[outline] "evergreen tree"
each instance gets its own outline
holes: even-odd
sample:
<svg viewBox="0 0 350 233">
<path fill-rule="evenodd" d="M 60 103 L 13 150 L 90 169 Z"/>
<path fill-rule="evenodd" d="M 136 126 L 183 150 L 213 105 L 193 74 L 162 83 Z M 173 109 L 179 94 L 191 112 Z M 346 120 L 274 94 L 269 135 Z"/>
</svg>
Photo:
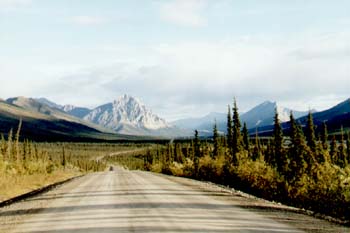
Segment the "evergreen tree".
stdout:
<svg viewBox="0 0 350 233">
<path fill-rule="evenodd" d="M 234 99 L 233 116 L 233 135 L 232 133 L 233 140 L 232 147 L 233 145 L 232 152 L 232 161 L 235 166 L 238 162 L 237 153 L 241 151 L 242 151 L 242 144 L 243 144 L 241 132 L 241 125 L 239 117 L 238 109 L 236 101 L 236 99 Z"/>
<path fill-rule="evenodd" d="M 219 154 L 219 137 L 217 127 L 217 125 L 216 120 L 213 128 L 213 142 L 214 146 L 212 156 L 212 158 L 217 158 Z"/>
<path fill-rule="evenodd" d="M 198 130 L 195 130 L 194 147 L 194 175 L 197 176 L 199 167 L 199 157 L 201 156 L 200 153 L 200 144 Z"/>
<path fill-rule="evenodd" d="M 3 134 L 1 134 L 1 153 L 3 161 L 7 160 L 6 159 L 6 153 L 7 147 L 5 139 Z"/>
<path fill-rule="evenodd" d="M 248 152 L 248 156 L 250 153 L 250 147 L 249 138 L 249 134 L 246 123 L 244 121 L 243 131 L 242 129 L 243 139 L 244 149 Z"/>
<path fill-rule="evenodd" d="M 323 122 L 321 132 L 320 139 L 321 137 L 322 146 L 324 150 L 328 150 L 328 135 L 327 126 L 325 122 Z"/>
<path fill-rule="evenodd" d="M 338 160 L 337 157 L 337 142 L 335 136 L 336 135 L 333 135 L 330 145 L 330 152 L 331 162 L 334 164 L 336 164 Z"/>
<path fill-rule="evenodd" d="M 344 168 L 346 165 L 346 159 L 344 141 L 344 136 L 343 127 L 341 127 L 341 137 L 338 148 L 337 160 L 336 164 L 341 167 Z"/>
<path fill-rule="evenodd" d="M 291 143 L 289 147 L 288 159 L 289 161 L 288 168 L 286 173 L 286 177 L 288 181 L 293 183 L 294 182 L 298 180 L 304 173 L 306 168 L 307 168 L 307 164 L 305 161 L 305 157 L 309 156 L 309 152 L 310 152 L 306 144 L 305 140 L 301 126 L 296 123 L 293 116 L 293 112 L 290 115 L 290 133 Z"/>
<path fill-rule="evenodd" d="M 270 142 L 270 138 L 267 142 L 266 146 L 266 150 L 264 154 L 264 160 L 267 164 L 272 165 L 273 165 L 274 161 L 274 154 L 271 141 Z"/>
<path fill-rule="evenodd" d="M 346 157 L 347 164 L 350 164 L 350 135 L 348 131 L 346 141 L 346 151 L 347 159 Z"/>
<path fill-rule="evenodd" d="M 181 148 L 179 143 L 175 143 L 174 150 L 174 155 L 175 161 L 179 163 L 183 163 L 184 161 L 183 157 L 182 148 Z"/>
<path fill-rule="evenodd" d="M 227 142 L 228 148 L 230 149 L 231 155 L 233 152 L 232 150 L 233 146 L 233 125 L 231 111 L 230 105 L 228 105 L 227 123 Z"/>
<path fill-rule="evenodd" d="M 316 152 L 316 140 L 314 127 L 313 118 L 311 112 L 309 111 L 307 119 L 307 123 L 305 131 L 307 144 L 311 150 L 312 152 Z"/>
<path fill-rule="evenodd" d="M 279 121 L 278 112 L 276 108 L 275 113 L 274 120 L 273 139 L 273 145 L 274 155 L 271 161 L 272 165 L 276 167 L 278 172 L 281 174 L 284 172 L 286 166 L 287 160 L 286 156 L 283 150 L 283 134 L 281 126 Z"/>
<path fill-rule="evenodd" d="M 21 159 L 23 164 L 25 164 L 25 163 L 27 159 L 27 155 L 28 151 L 27 152 L 28 146 L 28 141 L 26 140 L 24 140 L 23 144 L 23 148 L 22 157 Z"/>
<path fill-rule="evenodd" d="M 290 113 L 290 128 L 289 133 L 290 139 L 292 143 L 295 141 L 298 131 L 298 127 L 295 121 L 292 110 Z"/>
<path fill-rule="evenodd" d="M 15 138 L 15 153 L 14 153 L 16 157 L 16 160 L 19 161 L 20 161 L 21 157 L 20 159 L 20 155 L 19 142 L 20 133 L 22 125 L 22 119 L 20 119 L 18 127 Z"/>
<path fill-rule="evenodd" d="M 61 164 L 64 168 L 66 165 L 66 159 L 65 148 L 63 145 L 62 150 L 62 157 Z"/>
<path fill-rule="evenodd" d="M 13 137 L 13 130 L 11 129 L 8 134 L 7 145 L 7 157 L 8 161 L 12 161 L 13 159 L 13 147 L 12 143 Z"/>
<path fill-rule="evenodd" d="M 255 161 L 261 157 L 261 149 L 259 137 L 258 135 L 258 131 L 256 130 L 255 138 L 255 142 L 253 151 L 252 156 L 252 160 Z"/>
</svg>

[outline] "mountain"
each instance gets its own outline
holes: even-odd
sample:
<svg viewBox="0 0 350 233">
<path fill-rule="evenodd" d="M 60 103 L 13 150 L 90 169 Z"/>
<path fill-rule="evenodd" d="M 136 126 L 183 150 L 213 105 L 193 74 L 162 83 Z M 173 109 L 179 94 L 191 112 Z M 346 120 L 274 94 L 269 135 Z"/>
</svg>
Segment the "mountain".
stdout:
<svg viewBox="0 0 350 233">
<path fill-rule="evenodd" d="M 266 101 L 258 105 L 247 112 L 241 115 L 241 123 L 246 122 L 248 128 L 250 129 L 263 126 L 272 125 L 273 125 L 275 112 L 276 108 L 279 115 L 279 118 L 281 122 L 285 122 L 289 121 L 290 116 L 290 112 L 292 111 L 295 118 L 298 118 L 306 115 L 309 113 L 306 111 L 297 111 L 279 106 L 276 102 Z"/>
<path fill-rule="evenodd" d="M 39 98 L 35 99 L 32 99 L 51 108 L 53 108 L 61 110 L 67 113 L 72 116 L 80 118 L 82 118 L 88 114 L 89 114 L 91 110 L 87 108 L 81 107 L 77 107 L 73 105 L 68 104 L 66 105 L 60 105 L 53 102 L 45 98 Z"/>
<path fill-rule="evenodd" d="M 281 122 L 285 122 L 289 120 L 291 110 L 296 118 L 307 115 L 308 112 L 298 111 L 293 110 L 279 106 L 276 102 L 266 101 L 248 111 L 240 115 L 240 119 L 242 124 L 246 122 L 248 129 L 254 129 L 257 127 L 261 127 L 271 125 L 273 125 L 273 120 L 275 113 L 275 108 L 278 111 Z M 196 129 L 203 132 L 209 133 L 211 134 L 215 120 L 216 119 L 218 130 L 222 132 L 226 132 L 227 122 L 227 113 L 211 113 L 203 117 L 197 118 L 189 118 L 178 120 L 171 123 L 181 128 Z"/>
<path fill-rule="evenodd" d="M 315 113 L 313 113 L 313 115 L 314 121 L 318 122 L 329 121 L 333 119 L 335 117 L 337 117 L 348 114 L 350 111 L 350 98 L 346 100 L 327 110 Z"/>
<path fill-rule="evenodd" d="M 36 100 L 37 99 L 22 97 L 13 97 L 15 98 L 10 98 L 6 100 L 7 103 L 21 108 L 30 112 L 43 114 L 47 116 L 51 119 L 58 119 L 85 125 L 98 131 L 106 133 L 114 133 L 114 131 L 110 130 L 99 125 L 88 122 L 81 119 L 73 116 L 56 107 L 50 107 L 50 106 Z M 61 106 L 49 101 L 47 102 L 49 102 L 51 106 Z"/>
<path fill-rule="evenodd" d="M 10 129 L 17 130 L 21 118 L 22 120 L 21 137 L 32 140 L 41 141 L 91 141 L 114 140 L 119 140 L 136 139 L 129 136 L 121 135 L 114 133 L 109 133 L 106 131 L 99 130 L 100 126 L 96 127 L 90 123 L 85 124 L 82 120 L 73 118 L 57 109 L 49 107 L 50 106 L 38 102 L 34 99 L 22 97 L 17 97 L 1 101 L 0 102 L 0 132 L 6 136 Z"/>
<path fill-rule="evenodd" d="M 92 110 L 87 115 L 83 117 L 83 119 L 113 130 L 119 133 L 131 135 L 146 135 L 169 136 L 185 136 L 187 135 L 186 131 L 180 129 L 172 126 L 166 122 L 166 121 L 155 114 L 149 109 L 138 99 L 128 95 L 123 95 L 113 102 L 102 105 Z"/>
<path fill-rule="evenodd" d="M 328 130 L 331 131 L 336 131 L 340 129 L 341 127 L 348 128 L 350 127 L 350 99 L 348 99 L 344 101 L 329 109 L 320 112 L 314 113 L 313 112 L 313 117 L 314 123 L 316 127 L 320 126 L 323 122 L 326 122 Z M 298 119 L 299 122 L 304 125 L 307 121 L 307 117 L 303 117 Z"/>
<path fill-rule="evenodd" d="M 211 129 L 212 128 L 216 120 L 217 124 L 219 122 L 225 122 L 227 118 L 227 114 L 223 113 L 211 112 L 203 117 L 193 118 L 188 118 L 177 120 L 170 123 L 180 128 L 189 129 L 207 129 L 208 125 L 211 125 Z"/>
<path fill-rule="evenodd" d="M 315 112 L 311 115 L 313 115 L 314 124 L 316 128 L 316 133 L 319 133 L 323 122 L 326 122 L 327 126 L 329 132 L 335 132 L 339 131 L 341 127 L 350 128 L 350 98 L 344 101 L 329 109 L 319 112 Z M 256 130 L 258 130 L 260 135 L 265 136 L 271 135 L 273 128 L 272 124 L 267 126 L 260 127 Z M 307 116 L 303 116 L 296 119 L 302 126 L 305 126 L 307 121 Z M 285 122 L 281 124 L 283 129 L 288 130 L 289 126 L 289 122 Z"/>
<path fill-rule="evenodd" d="M 35 100 L 37 102 L 41 103 L 48 106 L 52 108 L 62 109 L 63 106 L 57 104 L 45 98 L 34 98 L 36 99 L 32 99 Z"/>
<path fill-rule="evenodd" d="M 79 118 L 83 118 L 91 112 L 91 110 L 87 108 L 82 107 L 78 107 L 71 105 L 63 105 L 61 109 L 68 114 Z"/>
</svg>

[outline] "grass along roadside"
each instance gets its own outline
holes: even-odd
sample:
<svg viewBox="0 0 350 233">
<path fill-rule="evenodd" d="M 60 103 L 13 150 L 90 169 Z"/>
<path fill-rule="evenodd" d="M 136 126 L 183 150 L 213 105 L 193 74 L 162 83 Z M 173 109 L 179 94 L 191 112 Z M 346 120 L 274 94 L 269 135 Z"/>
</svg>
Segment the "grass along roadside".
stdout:
<svg viewBox="0 0 350 233">
<path fill-rule="evenodd" d="M 41 188 L 50 185 L 67 180 L 67 179 L 75 177 L 81 175 L 82 173 L 78 171 L 70 170 L 58 170 L 48 174 L 30 174 L 32 175 L 24 174 L 15 176 L 7 174 L 1 175 L 0 180 L 0 202 L 2 202 L 10 199 L 24 194 Z"/>
<path fill-rule="evenodd" d="M 77 176 L 91 172 L 103 171 L 107 167 L 106 163 L 99 159 L 111 154 L 120 153 L 124 151 L 132 151 L 147 147 L 143 144 L 123 143 L 52 143 L 37 143 L 26 140 L 20 141 L 21 120 L 15 135 L 11 129 L 6 139 L 2 134 L 0 140 L 0 202 L 4 201 L 28 192 Z"/>
</svg>

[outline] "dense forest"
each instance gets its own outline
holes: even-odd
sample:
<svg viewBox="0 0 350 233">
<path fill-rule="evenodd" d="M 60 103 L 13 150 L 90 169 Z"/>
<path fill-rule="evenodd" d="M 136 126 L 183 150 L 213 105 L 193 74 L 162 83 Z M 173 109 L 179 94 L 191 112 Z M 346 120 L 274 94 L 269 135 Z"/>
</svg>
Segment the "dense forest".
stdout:
<svg viewBox="0 0 350 233">
<path fill-rule="evenodd" d="M 341 130 L 341 136 L 338 140 L 333 136 L 328 136 L 326 123 L 324 123 L 320 134 L 316 135 L 311 112 L 308 116 L 306 125 L 301 125 L 294 119 L 292 111 L 290 115 L 290 128 L 282 130 L 277 111 L 275 112 L 273 134 L 271 138 L 262 140 L 258 135 L 249 136 L 246 123 L 241 125 L 237 104 L 234 100 L 232 111 L 229 105 L 227 119 L 227 135 L 220 135 L 215 124 L 213 128 L 213 140 L 200 140 L 197 130 L 193 141 L 186 143 L 172 143 L 167 146 L 160 146 L 156 149 L 149 150 L 144 158 L 144 169 L 152 171 L 210 181 L 230 186 L 263 198 L 333 216 L 349 222 L 350 214 L 350 137 Z"/>
</svg>

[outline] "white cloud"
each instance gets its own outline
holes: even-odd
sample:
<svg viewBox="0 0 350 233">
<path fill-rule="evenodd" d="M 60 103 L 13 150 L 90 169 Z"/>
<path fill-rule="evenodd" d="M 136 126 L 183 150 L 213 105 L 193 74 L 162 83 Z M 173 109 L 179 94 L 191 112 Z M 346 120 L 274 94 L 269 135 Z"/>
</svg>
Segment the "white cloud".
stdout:
<svg viewBox="0 0 350 233">
<path fill-rule="evenodd" d="M 207 2 L 204 0 L 172 0 L 171 2 L 163 3 L 160 7 L 160 15 L 163 20 L 179 25 L 184 26 L 189 26 L 193 27 L 204 26 L 207 24 L 207 21 L 203 14 L 203 11 L 207 5 Z"/>
<path fill-rule="evenodd" d="M 71 18 L 70 19 L 69 21 L 79 25 L 90 26 L 92 26 L 104 24 L 108 22 L 109 20 L 106 18 L 98 16 L 91 16 L 85 15 L 81 15 L 79 16 L 75 16 Z"/>
<path fill-rule="evenodd" d="M 7 10 L 11 10 L 23 7 L 26 7 L 32 4 L 32 0 L 0 0 L 0 9 Z"/>
<path fill-rule="evenodd" d="M 77 50 L 71 51 L 71 59 L 65 60 L 67 65 L 74 64 L 75 60 L 91 57 L 92 61 L 88 60 L 78 64 L 78 68 L 66 75 L 56 82 L 47 82 L 48 86 L 38 89 L 31 88 L 33 93 L 50 98 L 62 104 L 69 103 L 85 106 L 93 107 L 111 100 L 124 93 L 134 95 L 140 98 L 158 114 L 169 119 L 193 115 L 203 115 L 211 111 L 218 111 L 225 112 L 227 104 L 231 103 L 234 96 L 238 99 L 240 110 L 244 111 L 265 100 L 277 101 L 284 105 L 303 110 L 310 108 L 323 109 L 328 107 L 349 96 L 348 90 L 350 89 L 349 76 L 350 72 L 348 62 L 350 58 L 350 43 L 350 34 L 342 33 L 333 34 L 317 34 L 303 35 L 298 38 L 250 37 L 239 38 L 232 40 L 210 41 L 195 41 L 183 43 L 175 43 L 150 46 L 115 46 L 101 45 L 100 52 L 98 48 L 84 52 Z M 0 87 L 0 92 L 6 89 L 12 89 L 8 87 Z M 103 61 L 97 65 L 94 60 Z M 88 67 L 81 69 L 84 64 Z M 54 76 L 58 75 L 53 71 Z"/>
</svg>

